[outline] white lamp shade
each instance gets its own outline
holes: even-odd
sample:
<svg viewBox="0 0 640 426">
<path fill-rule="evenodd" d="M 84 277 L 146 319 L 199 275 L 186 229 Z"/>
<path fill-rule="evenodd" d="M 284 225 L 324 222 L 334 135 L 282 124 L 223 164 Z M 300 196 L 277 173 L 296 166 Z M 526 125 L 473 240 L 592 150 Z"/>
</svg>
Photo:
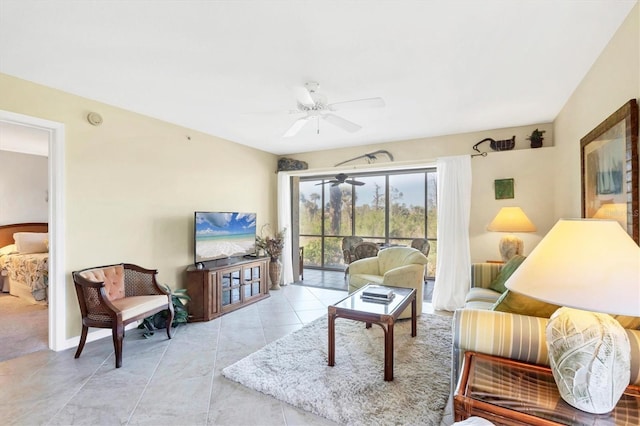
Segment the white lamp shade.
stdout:
<svg viewBox="0 0 640 426">
<path fill-rule="evenodd" d="M 535 232 L 536 228 L 520 207 L 503 207 L 486 229 L 490 231 L 507 232 Z"/>
<path fill-rule="evenodd" d="M 508 289 L 536 299 L 555 304 L 580 309 L 619 315 L 640 316 L 640 248 L 615 220 L 560 220 L 556 224 L 536 247 L 505 284 Z"/>
</svg>

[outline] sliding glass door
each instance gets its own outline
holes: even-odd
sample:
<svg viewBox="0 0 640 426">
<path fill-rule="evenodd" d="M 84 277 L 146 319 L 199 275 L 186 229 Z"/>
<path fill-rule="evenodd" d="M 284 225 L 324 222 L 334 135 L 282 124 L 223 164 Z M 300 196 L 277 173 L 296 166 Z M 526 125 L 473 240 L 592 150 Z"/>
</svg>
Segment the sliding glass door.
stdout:
<svg viewBox="0 0 640 426">
<path fill-rule="evenodd" d="M 437 218 L 436 169 L 420 169 L 407 171 L 349 174 L 349 180 L 356 180 L 364 185 L 338 184 L 331 183 L 335 176 L 301 177 L 299 185 L 299 244 L 304 247 L 304 267 L 343 270 L 345 266 L 341 246 L 342 238 L 353 235 L 383 245 L 410 245 L 413 238 L 427 238 L 431 246 L 427 276 L 434 277 L 437 254 Z"/>
</svg>

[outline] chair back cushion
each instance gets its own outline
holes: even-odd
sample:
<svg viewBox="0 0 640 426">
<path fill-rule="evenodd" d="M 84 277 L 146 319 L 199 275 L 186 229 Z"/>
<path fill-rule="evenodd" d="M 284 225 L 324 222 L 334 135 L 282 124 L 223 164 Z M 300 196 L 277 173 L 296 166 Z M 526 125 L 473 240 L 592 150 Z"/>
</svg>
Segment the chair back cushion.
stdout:
<svg viewBox="0 0 640 426">
<path fill-rule="evenodd" d="M 379 251 L 377 244 L 372 242 L 363 242 L 356 245 L 352 250 L 356 260 L 372 257 L 375 257 Z"/>
<path fill-rule="evenodd" d="M 391 269 L 401 266 L 412 264 L 419 264 L 426 265 L 428 261 L 427 257 L 418 250 L 410 247 L 390 247 L 380 251 L 378 254 L 379 270 L 381 274 L 383 274 Z"/>
<path fill-rule="evenodd" d="M 104 282 L 106 295 L 110 301 L 121 299 L 125 297 L 124 272 L 124 267 L 121 263 L 117 265 L 113 265 L 89 269 L 80 272 L 80 275 L 87 280 L 97 282 Z"/>
<path fill-rule="evenodd" d="M 356 245 L 363 242 L 363 240 L 361 237 L 353 236 L 349 236 L 343 238 L 341 245 L 345 264 L 349 264 L 357 259 L 354 254 L 353 249 Z"/>
<path fill-rule="evenodd" d="M 426 256 L 428 256 L 430 251 L 430 245 L 427 239 L 423 238 L 418 238 L 411 241 L 411 247 L 416 249 L 420 251 Z"/>
</svg>

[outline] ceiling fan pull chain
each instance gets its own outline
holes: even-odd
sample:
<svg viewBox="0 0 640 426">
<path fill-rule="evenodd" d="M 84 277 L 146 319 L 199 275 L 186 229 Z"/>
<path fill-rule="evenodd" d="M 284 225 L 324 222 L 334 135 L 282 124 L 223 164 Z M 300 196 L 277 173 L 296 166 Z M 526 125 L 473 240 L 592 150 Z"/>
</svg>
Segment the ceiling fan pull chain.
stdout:
<svg viewBox="0 0 640 426">
<path fill-rule="evenodd" d="M 315 118 L 317 119 L 317 133 L 319 136 L 320 131 L 319 126 L 319 117 Z"/>
</svg>

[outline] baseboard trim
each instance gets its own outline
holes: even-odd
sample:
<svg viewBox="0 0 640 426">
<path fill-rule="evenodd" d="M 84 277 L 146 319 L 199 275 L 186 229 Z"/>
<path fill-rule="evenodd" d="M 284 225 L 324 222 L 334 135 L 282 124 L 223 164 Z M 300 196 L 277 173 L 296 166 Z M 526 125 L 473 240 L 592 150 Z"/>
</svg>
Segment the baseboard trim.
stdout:
<svg viewBox="0 0 640 426">
<path fill-rule="evenodd" d="M 112 334 L 111 329 L 95 329 L 94 331 L 90 331 L 87 336 L 87 343 L 95 341 L 106 337 L 111 338 Z M 67 339 L 63 342 L 63 346 L 57 351 L 60 351 L 72 348 L 76 348 L 79 344 L 80 340 L 80 336 L 76 336 L 71 338 Z M 129 330 L 138 327 L 138 322 L 129 324 L 125 328 L 125 330 Z"/>
</svg>

